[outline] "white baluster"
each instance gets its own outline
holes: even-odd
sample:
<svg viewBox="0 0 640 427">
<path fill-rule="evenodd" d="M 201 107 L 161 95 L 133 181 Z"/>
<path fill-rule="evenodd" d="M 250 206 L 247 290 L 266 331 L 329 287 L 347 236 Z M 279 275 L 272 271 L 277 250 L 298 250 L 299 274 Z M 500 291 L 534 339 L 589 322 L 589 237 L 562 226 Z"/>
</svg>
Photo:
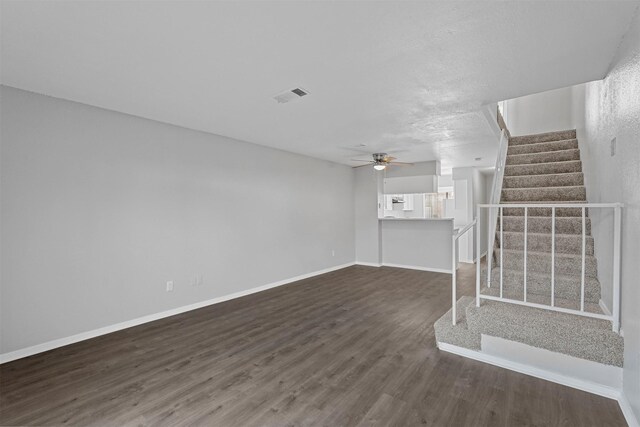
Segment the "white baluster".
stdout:
<svg viewBox="0 0 640 427">
<path fill-rule="evenodd" d="M 503 283 L 503 265 L 504 267 L 503 250 L 504 243 L 503 236 L 503 207 L 500 207 L 500 263 L 500 296 L 502 299 Z"/>
<path fill-rule="evenodd" d="M 586 259 L 586 224 L 585 207 L 582 207 L 582 257 L 581 280 L 581 292 L 580 307 L 580 311 L 584 311 L 585 289 L 585 281 Z"/>
<path fill-rule="evenodd" d="M 614 232 L 613 255 L 613 314 L 612 312 L 613 320 L 613 331 L 619 334 L 620 328 L 620 274 L 621 226 L 621 206 L 616 206 L 614 209 Z"/>
<path fill-rule="evenodd" d="M 551 247 L 551 306 L 555 306 L 555 230 L 556 212 L 556 208 L 552 206 L 552 221 L 551 240 L 552 238 Z"/>
<path fill-rule="evenodd" d="M 457 317 L 456 308 L 457 310 L 457 294 L 456 296 L 457 291 L 456 289 L 457 285 L 456 281 L 457 279 L 456 275 L 457 275 L 456 269 L 457 265 L 456 261 L 457 251 L 457 238 L 455 230 L 452 239 L 452 325 L 454 326 L 456 325 Z"/>
<path fill-rule="evenodd" d="M 479 205 L 476 210 L 475 228 L 476 246 L 476 306 L 479 307 L 480 305 L 480 276 L 481 272 L 480 265 L 480 247 L 481 249 L 480 240 L 480 223 L 481 225 L 480 216 L 481 209 Z M 487 253 L 487 258 L 489 255 Z"/>
<path fill-rule="evenodd" d="M 524 276 L 523 280 L 524 296 L 524 301 L 527 302 L 527 245 L 527 241 L 528 207 L 525 207 L 524 210 Z"/>
</svg>

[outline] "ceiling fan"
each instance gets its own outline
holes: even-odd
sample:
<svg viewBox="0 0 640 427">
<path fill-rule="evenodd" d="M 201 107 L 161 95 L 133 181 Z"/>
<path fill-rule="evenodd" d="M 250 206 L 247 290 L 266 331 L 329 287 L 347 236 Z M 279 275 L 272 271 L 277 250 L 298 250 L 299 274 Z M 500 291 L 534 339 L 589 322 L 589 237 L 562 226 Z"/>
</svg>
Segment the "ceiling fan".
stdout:
<svg viewBox="0 0 640 427">
<path fill-rule="evenodd" d="M 365 162 L 368 164 L 357 166 L 355 168 L 366 166 L 373 164 L 374 169 L 381 171 L 385 169 L 389 165 L 408 166 L 413 165 L 412 163 L 398 162 L 394 162 L 395 157 L 391 157 L 386 153 L 372 153 L 373 159 L 374 160 L 370 161 L 356 159 L 352 159 L 352 161 Z"/>
</svg>

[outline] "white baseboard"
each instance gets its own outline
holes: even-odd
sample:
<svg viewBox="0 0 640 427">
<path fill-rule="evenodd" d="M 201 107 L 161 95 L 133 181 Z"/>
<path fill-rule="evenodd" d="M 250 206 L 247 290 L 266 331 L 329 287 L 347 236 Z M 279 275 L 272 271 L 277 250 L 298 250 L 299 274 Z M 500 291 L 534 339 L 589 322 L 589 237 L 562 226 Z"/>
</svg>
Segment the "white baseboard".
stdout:
<svg viewBox="0 0 640 427">
<path fill-rule="evenodd" d="M 609 398 L 618 400 L 621 395 L 621 390 L 616 388 L 609 387 L 583 380 L 570 377 L 564 375 L 508 360 L 495 356 L 445 343 L 437 343 L 440 350 L 455 354 L 514 371 L 563 385 Z"/>
<path fill-rule="evenodd" d="M 440 350 L 455 354 L 472 359 L 542 379 L 612 399 L 617 400 L 621 410 L 629 426 L 630 427 L 640 427 L 640 423 L 633 410 L 630 403 L 622 390 L 574 378 L 515 362 L 491 355 L 445 343 L 438 342 L 437 345 Z"/>
<path fill-rule="evenodd" d="M 441 273 L 451 274 L 451 270 L 447 269 L 442 269 L 426 267 L 418 266 L 407 265 L 387 263 L 383 263 L 382 266 L 392 267 L 396 268 L 400 268 L 416 270 L 432 272 Z"/>
<path fill-rule="evenodd" d="M 378 263 L 364 262 L 356 261 L 355 264 L 358 265 L 373 267 L 380 267 L 383 265 Z"/>
<path fill-rule="evenodd" d="M 640 420 L 636 416 L 633 410 L 629 401 L 623 392 L 618 400 L 620 408 L 626 420 L 629 427 L 640 427 Z"/>
<path fill-rule="evenodd" d="M 227 295 L 156 313 L 74 335 L 54 340 L 6 353 L 0 355 L 0 364 L 26 357 L 85 340 L 157 320 L 204 307 L 252 294 L 301 280 L 345 268 L 356 264 L 352 262 L 320 270 L 275 282 Z"/>
<path fill-rule="evenodd" d="M 384 266 L 389 267 L 409 269 L 416 270 L 433 272 L 451 274 L 450 270 L 441 269 L 418 266 L 388 263 L 376 263 L 364 262 L 356 261 L 356 265 L 368 266 L 373 267 L 380 267 Z"/>
</svg>

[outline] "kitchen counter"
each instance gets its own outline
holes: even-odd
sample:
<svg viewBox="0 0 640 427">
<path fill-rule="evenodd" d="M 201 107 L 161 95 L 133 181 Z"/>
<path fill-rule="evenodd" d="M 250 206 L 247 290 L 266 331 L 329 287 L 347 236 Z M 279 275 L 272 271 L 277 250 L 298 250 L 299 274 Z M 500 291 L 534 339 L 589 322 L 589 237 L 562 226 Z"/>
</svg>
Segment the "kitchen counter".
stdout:
<svg viewBox="0 0 640 427">
<path fill-rule="evenodd" d="M 454 227 L 453 218 L 380 218 L 382 265 L 450 273 L 452 264 L 451 255 L 452 238 Z"/>
</svg>

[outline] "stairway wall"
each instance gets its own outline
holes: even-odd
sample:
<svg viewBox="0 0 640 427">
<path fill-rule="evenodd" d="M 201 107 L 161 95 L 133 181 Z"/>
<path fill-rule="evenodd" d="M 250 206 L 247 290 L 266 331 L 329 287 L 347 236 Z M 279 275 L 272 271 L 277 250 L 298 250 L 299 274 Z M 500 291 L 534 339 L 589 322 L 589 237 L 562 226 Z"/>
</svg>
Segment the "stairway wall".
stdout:
<svg viewBox="0 0 640 427">
<path fill-rule="evenodd" d="M 503 107 L 505 112 L 504 116 L 506 124 L 512 136 L 528 135 L 569 129 L 573 129 L 572 98 L 572 87 L 567 87 L 512 99 L 504 101 Z"/>
<path fill-rule="evenodd" d="M 622 323 L 625 339 L 623 386 L 625 395 L 634 410 L 636 417 L 640 421 L 640 307 L 640 264 L 638 260 L 640 249 L 640 84 L 638 77 L 640 73 L 640 17 L 636 9 L 636 15 L 613 61 L 609 72 L 603 80 L 587 84 L 582 94 L 579 88 L 574 89 L 574 117 L 583 160 L 588 199 L 592 202 L 610 202 L 619 201 L 624 203 L 622 223 L 623 227 L 622 248 Z M 593 215 L 592 219 L 593 233 L 596 243 L 595 250 L 597 255 L 610 249 L 606 245 L 607 239 L 600 237 L 608 234 L 608 218 Z M 602 277 L 611 274 L 611 266 L 599 258 L 598 267 Z M 610 150 L 611 140 L 616 137 L 616 153 L 612 157 Z"/>
</svg>

